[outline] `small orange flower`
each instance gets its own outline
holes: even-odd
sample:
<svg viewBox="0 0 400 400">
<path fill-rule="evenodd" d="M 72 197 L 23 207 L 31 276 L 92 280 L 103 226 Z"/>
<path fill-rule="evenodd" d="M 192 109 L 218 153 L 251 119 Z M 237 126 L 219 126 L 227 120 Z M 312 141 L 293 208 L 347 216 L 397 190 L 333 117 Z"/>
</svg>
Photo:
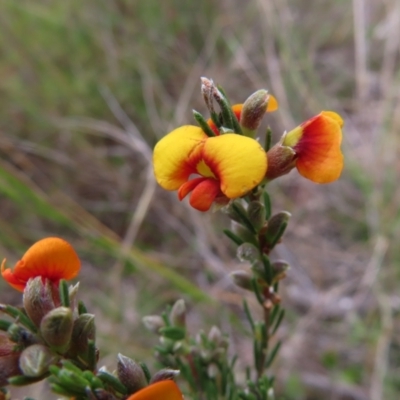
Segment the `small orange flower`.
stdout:
<svg viewBox="0 0 400 400">
<path fill-rule="evenodd" d="M 342 137 L 342 133 L 343 119 L 336 113 L 329 111 L 324 111 L 319 114 L 302 123 L 301 125 L 285 135 L 282 145 L 292 147 L 296 154 L 296 167 L 301 175 L 317 183 L 329 183 L 338 179 L 343 168 L 343 155 L 340 148 Z"/>
<path fill-rule="evenodd" d="M 295 166 L 302 176 L 316 183 L 329 183 L 338 179 L 343 168 L 343 155 L 340 148 L 342 137 L 342 133 L 343 119 L 337 114 L 330 111 L 322 111 L 321 113 L 309 119 L 282 137 L 281 141 L 268 152 L 269 168 L 267 175 L 267 179 L 274 179 L 279 176 L 289 172 Z"/>
<path fill-rule="evenodd" d="M 56 284 L 62 279 L 69 280 L 77 276 L 80 269 L 80 261 L 75 251 L 69 243 L 62 239 L 54 237 L 50 237 L 39 241 L 29 248 L 22 258 L 15 266 L 13 271 L 9 268 L 5 269 L 5 259 L 3 260 L 1 268 L 1 273 L 3 277 L 11 286 L 20 291 L 23 291 L 28 280 L 35 277 L 40 276 L 44 279 L 48 279 Z"/>
<path fill-rule="evenodd" d="M 148 386 L 129 397 L 127 400 L 183 400 L 183 396 L 181 392 L 175 382 L 171 380 L 164 380 L 152 384 Z"/>
<path fill-rule="evenodd" d="M 236 134 L 226 134 L 214 137 L 208 137 L 199 127 L 187 125 L 179 128 L 170 133 L 160 140 L 155 147 L 153 157 L 154 172 L 158 183 L 166 190 L 177 190 L 180 201 L 191 192 L 190 201 L 191 206 L 201 211 L 207 211 L 215 200 L 221 199 L 232 199 L 241 197 L 260 183 L 264 177 L 267 169 L 267 162 L 266 153 L 256 140 Z M 193 174 L 201 177 L 189 180 Z"/>
<path fill-rule="evenodd" d="M 275 97 L 269 94 L 269 98 L 267 106 L 265 112 L 272 112 L 277 110 L 278 108 L 278 103 Z M 232 110 L 236 117 L 239 122 L 240 122 L 243 105 L 244 104 L 236 104 L 232 106 Z M 214 123 L 210 117 L 207 122 L 210 127 L 217 136 L 221 134 L 220 133 L 217 127 Z"/>
</svg>

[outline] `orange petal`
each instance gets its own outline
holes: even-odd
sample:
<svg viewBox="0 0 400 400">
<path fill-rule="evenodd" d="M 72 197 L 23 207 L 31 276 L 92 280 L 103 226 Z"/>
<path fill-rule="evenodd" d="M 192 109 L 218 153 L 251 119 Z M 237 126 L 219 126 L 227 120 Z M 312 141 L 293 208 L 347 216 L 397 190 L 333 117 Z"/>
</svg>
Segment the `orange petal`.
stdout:
<svg viewBox="0 0 400 400">
<path fill-rule="evenodd" d="M 23 291 L 26 284 L 29 279 L 39 276 L 46 278 L 57 283 L 60 279 L 68 280 L 76 277 L 80 269 L 80 261 L 75 251 L 69 243 L 62 239 L 54 237 L 50 237 L 39 241 L 29 248 L 20 261 L 18 261 L 13 270 L 9 269 L 5 269 L 5 259 L 2 264 L 1 272 L 4 279 L 17 290 Z"/>
<path fill-rule="evenodd" d="M 179 128 L 173 131 L 161 139 L 154 148 L 153 159 L 154 172 L 157 181 L 165 190 L 176 190 L 185 182 L 186 182 L 191 174 L 196 172 L 192 159 L 197 157 L 201 151 L 207 136 L 200 127 L 187 125 Z"/>
<path fill-rule="evenodd" d="M 232 106 L 232 110 L 234 113 L 238 121 L 240 122 L 241 114 L 243 106 L 243 104 L 236 104 Z"/>
<path fill-rule="evenodd" d="M 318 183 L 328 183 L 338 179 L 343 168 L 343 155 L 340 149 L 342 134 L 341 128 L 343 121 L 338 114 L 331 112 L 323 112 L 303 123 L 300 127 L 295 129 L 298 139 L 297 144 L 293 146 L 297 156 L 296 166 L 300 174 L 306 178 Z"/>
<path fill-rule="evenodd" d="M 202 156 L 205 162 L 217 177 L 221 185 L 221 191 L 229 198 L 234 198 L 241 197 L 261 182 L 265 175 L 267 168 L 267 159 L 265 151 L 256 140 L 243 136 L 235 134 L 225 134 L 217 137 L 208 138 L 204 145 Z"/>
<path fill-rule="evenodd" d="M 152 384 L 148 386 L 136 393 L 129 397 L 127 400 L 183 400 L 183 396 L 175 382 L 168 380 L 164 380 Z"/>
<path fill-rule="evenodd" d="M 217 136 L 220 135 L 220 132 L 216 125 L 214 123 L 212 119 L 210 117 L 207 121 L 207 123 L 213 131 Z"/>
<path fill-rule="evenodd" d="M 273 95 L 269 95 L 269 98 L 267 107 L 266 112 L 272 112 L 277 110 L 278 108 L 278 103 L 276 99 Z"/>
<path fill-rule="evenodd" d="M 179 200 L 180 200 L 184 199 L 187 195 L 189 193 L 195 188 L 198 184 L 207 179 L 208 178 L 200 177 L 198 178 L 192 179 L 186 182 L 182 185 L 181 186 L 178 191 L 178 196 Z"/>
<path fill-rule="evenodd" d="M 195 186 L 190 197 L 190 205 L 194 208 L 200 211 L 204 212 L 209 210 L 213 202 L 220 192 L 220 184 L 216 179 L 207 178 Z"/>
</svg>

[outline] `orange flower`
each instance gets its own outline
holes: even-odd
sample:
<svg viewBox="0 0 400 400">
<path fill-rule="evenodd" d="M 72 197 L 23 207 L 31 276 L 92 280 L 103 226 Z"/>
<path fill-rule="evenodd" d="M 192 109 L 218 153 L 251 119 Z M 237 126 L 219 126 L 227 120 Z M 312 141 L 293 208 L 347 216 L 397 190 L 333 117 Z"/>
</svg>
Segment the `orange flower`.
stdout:
<svg viewBox="0 0 400 400">
<path fill-rule="evenodd" d="M 214 137 L 208 137 L 199 127 L 187 125 L 179 128 L 170 133 L 160 140 L 155 147 L 153 157 L 154 172 L 158 183 L 166 190 L 177 190 L 180 201 L 191 192 L 190 201 L 191 206 L 201 211 L 207 211 L 215 200 L 222 199 L 232 199 L 241 197 L 260 183 L 264 177 L 267 167 L 266 153 L 256 140 L 236 134 L 226 134 Z M 199 177 L 189 180 L 192 174 L 201 175 Z"/>
<path fill-rule="evenodd" d="M 267 175 L 267 179 L 273 179 L 288 172 L 295 166 L 301 175 L 310 180 L 317 183 L 329 183 L 338 179 L 343 168 L 343 155 L 340 148 L 342 137 L 342 133 L 343 119 L 337 114 L 330 111 L 322 111 L 321 113 L 309 119 L 282 137 L 281 141 L 268 152 L 269 168 Z"/>
<path fill-rule="evenodd" d="M 56 284 L 62 279 L 68 280 L 74 278 L 78 273 L 80 269 L 80 261 L 76 253 L 70 244 L 61 238 L 51 237 L 39 241 L 29 248 L 22 258 L 15 266 L 13 271 L 10 269 L 5 269 L 5 259 L 3 260 L 1 268 L 1 273 L 3 277 L 11 286 L 20 291 L 23 291 L 28 280 L 35 277 L 40 276 L 44 279 L 48 279 Z"/>
<path fill-rule="evenodd" d="M 265 112 L 272 112 L 277 110 L 278 108 L 278 103 L 275 97 L 271 95 L 269 95 L 268 103 Z M 234 113 L 238 121 L 240 122 L 243 105 L 244 104 L 236 104 L 232 106 L 232 110 Z M 207 122 L 213 131 L 217 136 L 221 134 L 220 133 L 217 127 L 214 123 L 210 117 Z"/>
<path fill-rule="evenodd" d="M 127 400 L 183 400 L 183 396 L 181 392 L 175 382 L 171 380 L 164 380 L 152 384 L 137 392 L 128 398 Z"/>
</svg>

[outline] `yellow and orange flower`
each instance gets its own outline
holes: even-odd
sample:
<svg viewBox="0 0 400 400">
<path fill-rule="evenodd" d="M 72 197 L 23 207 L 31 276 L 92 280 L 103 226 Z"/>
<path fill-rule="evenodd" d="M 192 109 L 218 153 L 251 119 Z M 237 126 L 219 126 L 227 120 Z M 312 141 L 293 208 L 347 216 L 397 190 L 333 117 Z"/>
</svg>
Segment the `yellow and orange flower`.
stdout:
<svg viewBox="0 0 400 400">
<path fill-rule="evenodd" d="M 268 153 L 270 167 L 267 176 L 268 179 L 273 179 L 285 173 L 289 172 L 291 168 L 296 167 L 302 176 L 316 183 L 329 183 L 338 179 L 343 168 L 343 155 L 340 148 L 342 137 L 342 132 L 343 120 L 337 113 L 330 111 L 322 111 L 321 113 L 309 119 L 294 129 L 283 136 L 280 142 L 271 149 Z"/>
<path fill-rule="evenodd" d="M 208 137 L 199 127 L 188 125 L 174 130 L 159 141 L 155 147 L 153 157 L 154 172 L 158 183 L 166 190 L 177 190 L 180 201 L 191 192 L 190 201 L 191 206 L 201 211 L 207 211 L 215 200 L 222 198 L 233 199 L 244 195 L 260 183 L 264 178 L 267 168 L 267 160 L 266 153 L 256 140 L 237 134 L 228 134 L 212 137 Z M 190 179 L 192 175 L 200 175 L 196 178 Z"/>
<path fill-rule="evenodd" d="M 271 95 L 269 95 L 268 103 L 265 112 L 272 112 L 277 110 L 278 108 L 278 103 L 275 97 Z M 240 123 L 243 106 L 243 104 L 236 104 L 232 106 L 232 110 L 236 117 L 239 122 Z M 214 123 L 210 117 L 207 122 L 210 127 L 217 136 L 221 134 L 220 133 L 217 127 Z"/>
<path fill-rule="evenodd" d="M 181 392 L 175 382 L 170 380 L 164 380 L 152 384 L 148 386 L 129 397 L 127 400 L 183 400 L 183 396 Z"/>
<path fill-rule="evenodd" d="M 29 279 L 40 276 L 44 279 L 48 279 L 56 284 L 62 279 L 69 280 L 77 276 L 80 269 L 80 261 L 75 251 L 69 243 L 62 239 L 55 237 L 49 237 L 39 241 L 29 248 L 22 258 L 15 266 L 13 271 L 9 268 L 5 268 L 6 259 L 2 260 L 1 273 L 3 277 L 11 286 L 20 291 L 23 291 Z"/>
</svg>

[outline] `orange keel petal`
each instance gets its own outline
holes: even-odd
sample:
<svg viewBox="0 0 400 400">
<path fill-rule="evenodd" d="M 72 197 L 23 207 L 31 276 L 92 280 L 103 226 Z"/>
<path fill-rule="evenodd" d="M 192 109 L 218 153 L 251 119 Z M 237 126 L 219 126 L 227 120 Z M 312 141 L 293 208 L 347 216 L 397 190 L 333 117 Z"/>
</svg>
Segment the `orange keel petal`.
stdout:
<svg viewBox="0 0 400 400">
<path fill-rule="evenodd" d="M 204 212 L 209 210 L 213 202 L 220 192 L 220 183 L 214 179 L 210 178 L 206 178 L 206 179 L 196 185 L 196 187 L 194 188 L 190 197 L 190 205 L 194 208 L 200 211 Z"/>
<path fill-rule="evenodd" d="M 189 193 L 195 188 L 198 184 L 207 179 L 208 178 L 201 177 L 199 178 L 192 179 L 186 182 L 182 185 L 181 186 L 178 191 L 178 196 L 179 200 L 180 200 L 184 199 L 187 195 Z"/>
</svg>

